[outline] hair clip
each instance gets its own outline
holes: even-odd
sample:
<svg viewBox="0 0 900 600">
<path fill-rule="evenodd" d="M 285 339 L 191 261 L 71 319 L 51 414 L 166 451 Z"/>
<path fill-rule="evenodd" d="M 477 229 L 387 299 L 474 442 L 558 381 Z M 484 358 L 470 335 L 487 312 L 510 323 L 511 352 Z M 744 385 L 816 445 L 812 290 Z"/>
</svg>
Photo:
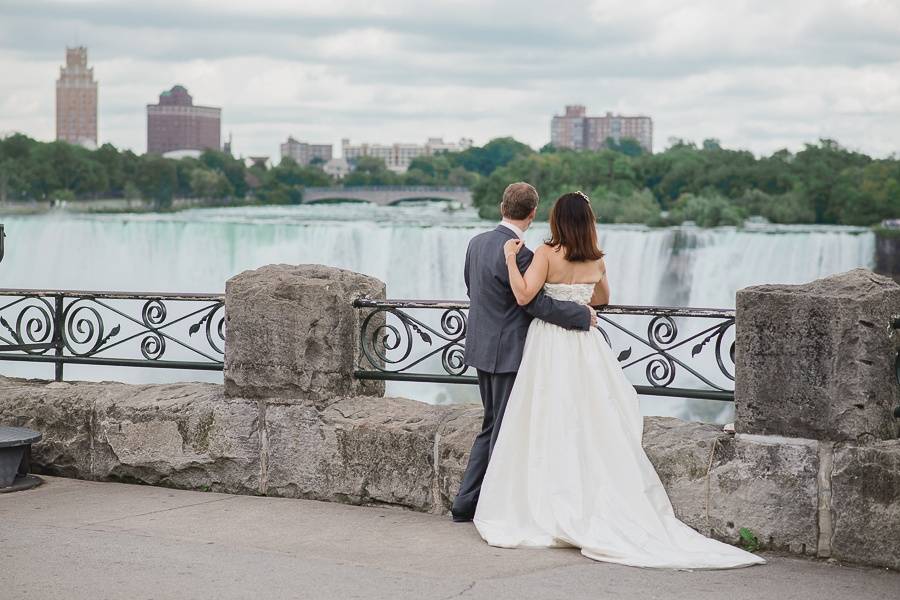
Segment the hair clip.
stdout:
<svg viewBox="0 0 900 600">
<path fill-rule="evenodd" d="M 589 197 L 580 190 L 578 190 L 574 193 L 580 196 L 590 205 L 590 201 Z"/>
</svg>

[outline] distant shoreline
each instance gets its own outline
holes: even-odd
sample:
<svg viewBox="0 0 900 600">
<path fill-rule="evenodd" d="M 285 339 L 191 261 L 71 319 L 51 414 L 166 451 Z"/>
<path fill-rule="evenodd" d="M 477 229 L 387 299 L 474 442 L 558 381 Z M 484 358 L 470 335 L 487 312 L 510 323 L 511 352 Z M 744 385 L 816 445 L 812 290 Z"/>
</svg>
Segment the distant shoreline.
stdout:
<svg viewBox="0 0 900 600">
<path fill-rule="evenodd" d="M 170 214 L 197 208 L 285 208 L 329 204 L 337 207 L 345 203 L 277 204 L 265 204 L 257 202 L 217 200 L 190 198 L 175 198 L 169 208 L 157 209 L 151 201 L 116 199 L 82 200 L 71 202 L 58 203 L 53 207 L 49 201 L 37 202 L 14 202 L 0 203 L 0 221 L 5 217 L 47 215 L 54 214 L 85 215 Z M 896 230 L 886 230 L 879 226 L 870 227 L 838 224 L 820 224 L 806 223 L 786 224 L 770 223 L 750 218 L 741 225 L 724 225 L 713 227 L 701 227 L 691 222 L 675 225 L 656 227 L 640 223 L 608 223 L 598 222 L 598 227 L 616 229 L 636 229 L 649 231 L 670 229 L 687 231 L 734 230 L 748 233 L 781 234 L 811 233 L 821 231 L 836 231 L 854 235 L 873 233 L 882 237 L 892 237 Z M 463 226 L 482 227 L 495 221 L 476 217 L 477 221 Z M 461 223 L 449 221 L 445 224 L 449 227 L 460 227 Z M 536 220 L 535 226 L 546 226 L 548 221 Z M 352 220 L 338 217 L 337 221 Z"/>
<path fill-rule="evenodd" d="M 106 199 L 67 201 L 10 201 L 0 204 L 0 216 L 12 215 L 29 215 L 44 214 L 56 211 L 71 213 L 151 213 L 156 212 L 163 213 L 195 208 L 207 208 L 237 206 L 252 206 L 260 204 L 250 201 L 240 201 L 225 199 L 174 198 L 169 207 L 159 208 L 154 202 L 141 199 L 110 198 Z"/>
</svg>

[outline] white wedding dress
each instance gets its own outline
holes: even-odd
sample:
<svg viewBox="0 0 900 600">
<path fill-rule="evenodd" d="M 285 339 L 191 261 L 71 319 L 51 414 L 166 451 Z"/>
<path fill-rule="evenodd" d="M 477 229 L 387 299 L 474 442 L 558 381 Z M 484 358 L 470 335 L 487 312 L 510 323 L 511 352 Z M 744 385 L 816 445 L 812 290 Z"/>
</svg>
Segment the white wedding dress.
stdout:
<svg viewBox="0 0 900 600">
<path fill-rule="evenodd" d="M 665 490 L 641 443 L 643 422 L 636 393 L 599 331 L 572 331 L 535 319 L 529 328 L 522 361 L 481 489 L 474 522 L 482 538 L 490 545 L 500 547 L 578 547 L 587 558 L 632 566 L 683 569 L 731 568 L 763 563 L 765 559 L 702 535 L 677 519 Z M 594 284 L 544 284 L 546 293 L 556 299 L 589 303 Z"/>
</svg>

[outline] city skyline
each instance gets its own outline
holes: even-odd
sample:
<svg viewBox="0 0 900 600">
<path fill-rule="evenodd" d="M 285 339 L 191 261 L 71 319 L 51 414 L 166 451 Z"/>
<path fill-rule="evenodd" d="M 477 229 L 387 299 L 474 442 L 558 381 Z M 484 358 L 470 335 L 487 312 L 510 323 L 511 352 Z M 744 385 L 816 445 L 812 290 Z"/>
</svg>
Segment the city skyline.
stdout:
<svg viewBox="0 0 900 600">
<path fill-rule="evenodd" d="M 605 0 L 557 5 L 539 1 L 523 12 L 510 2 L 414 4 L 346 1 L 327 5 L 273 1 L 248 6 L 239 2 L 195 0 L 134 5 L 104 0 L 61 2 L 36 1 L 0 7 L 0 132 L 19 131 L 41 140 L 54 140 L 53 83 L 65 45 L 87 45 L 96 79 L 101 82 L 98 141 L 141 152 L 147 146 L 143 112 L 148 101 L 175 83 L 182 83 L 207 105 L 224 107 L 222 135 L 234 134 L 235 154 L 276 156 L 286 135 L 338 145 L 344 136 L 384 144 L 441 136 L 450 140 L 470 136 L 478 146 L 495 137 L 510 135 L 537 148 L 549 141 L 548 120 L 567 104 L 585 104 L 598 114 L 643 114 L 653 117 L 656 150 L 664 148 L 670 136 L 696 141 L 713 136 L 726 146 L 766 154 L 783 147 L 795 150 L 824 136 L 879 157 L 900 151 L 900 6 L 885 0 L 851 0 L 723 6 L 704 0 L 677 6 L 657 0 L 636 0 L 625 5 Z"/>
</svg>

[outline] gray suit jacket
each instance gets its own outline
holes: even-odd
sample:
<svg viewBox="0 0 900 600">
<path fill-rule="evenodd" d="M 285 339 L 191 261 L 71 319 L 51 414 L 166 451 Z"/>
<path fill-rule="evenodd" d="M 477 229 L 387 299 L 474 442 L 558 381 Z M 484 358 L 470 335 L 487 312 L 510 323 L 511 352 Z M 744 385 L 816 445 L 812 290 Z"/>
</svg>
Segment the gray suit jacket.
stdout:
<svg viewBox="0 0 900 600">
<path fill-rule="evenodd" d="M 508 373 L 517 371 L 522 358 L 527 330 L 533 317 L 570 329 L 588 330 L 590 326 L 590 314 L 583 304 L 554 300 L 541 291 L 529 305 L 520 308 L 511 289 L 503 249 L 505 242 L 516 237 L 512 230 L 499 225 L 496 229 L 476 235 L 468 245 L 464 273 L 470 304 L 466 337 L 465 364 L 490 373 Z M 522 248 L 517 255 L 518 268 L 524 272 L 533 260 L 533 252 L 527 248 Z"/>
</svg>

